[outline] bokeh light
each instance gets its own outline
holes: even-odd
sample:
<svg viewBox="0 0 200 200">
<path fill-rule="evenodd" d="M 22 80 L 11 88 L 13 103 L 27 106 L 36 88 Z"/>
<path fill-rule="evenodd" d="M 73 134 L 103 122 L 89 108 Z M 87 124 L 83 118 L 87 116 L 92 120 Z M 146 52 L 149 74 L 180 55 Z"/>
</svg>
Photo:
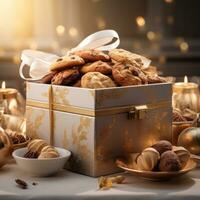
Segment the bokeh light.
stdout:
<svg viewBox="0 0 200 200">
<path fill-rule="evenodd" d="M 144 17 L 140 16 L 139 15 L 136 19 L 136 24 L 140 27 L 141 27 L 145 26 L 145 22 L 146 24 Z"/>
</svg>

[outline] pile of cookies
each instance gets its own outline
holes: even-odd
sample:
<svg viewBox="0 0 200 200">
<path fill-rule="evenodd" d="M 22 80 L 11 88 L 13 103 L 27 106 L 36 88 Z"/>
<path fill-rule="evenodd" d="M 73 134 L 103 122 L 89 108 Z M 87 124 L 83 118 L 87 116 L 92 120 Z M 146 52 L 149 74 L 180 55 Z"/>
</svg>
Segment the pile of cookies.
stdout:
<svg viewBox="0 0 200 200">
<path fill-rule="evenodd" d="M 132 167 L 139 170 L 146 171 L 163 171 L 167 172 L 174 171 L 178 171 L 184 168 L 190 158 L 190 154 L 188 150 L 187 150 L 183 147 L 172 146 L 170 142 L 165 140 L 161 140 L 153 145 L 153 146 L 146 148 L 138 155 L 134 158 L 133 157 Z"/>
<path fill-rule="evenodd" d="M 161 83 L 168 81 L 164 78 L 159 76 L 155 73 L 152 73 L 144 69 L 144 65 L 143 61 L 140 56 L 132 53 L 123 49 L 115 49 L 108 52 L 108 54 L 98 50 L 91 49 L 89 50 L 81 50 L 65 56 L 61 57 L 51 64 L 50 68 L 51 72 L 40 80 L 41 83 L 70 86 L 88 88 L 105 88 L 110 87 L 125 86 L 146 84 Z"/>
<path fill-rule="evenodd" d="M 60 156 L 57 150 L 52 146 L 48 145 L 46 141 L 41 139 L 34 139 L 27 145 L 28 150 L 24 156 L 26 158 L 43 159 L 51 158 L 55 158 Z"/>
</svg>

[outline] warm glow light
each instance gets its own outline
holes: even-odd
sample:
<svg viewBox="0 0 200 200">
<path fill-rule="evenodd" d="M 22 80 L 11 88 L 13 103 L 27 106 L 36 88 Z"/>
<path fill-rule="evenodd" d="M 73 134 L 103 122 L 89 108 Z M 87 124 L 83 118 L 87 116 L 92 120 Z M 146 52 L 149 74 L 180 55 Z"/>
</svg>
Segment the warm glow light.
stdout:
<svg viewBox="0 0 200 200">
<path fill-rule="evenodd" d="M 181 42 L 179 46 L 181 52 L 183 52 L 183 53 L 188 51 L 189 47 L 189 44 L 186 42 Z"/>
<path fill-rule="evenodd" d="M 156 36 L 156 35 L 153 31 L 149 31 L 148 33 L 147 31 L 147 38 L 150 40 L 154 40 Z"/>
<path fill-rule="evenodd" d="M 184 83 L 188 83 L 188 77 L 186 76 L 184 76 Z"/>
<path fill-rule="evenodd" d="M 172 0 L 165 0 L 166 3 L 172 3 L 174 1 Z"/>
<path fill-rule="evenodd" d="M 6 88 L 6 84 L 4 80 L 2 83 L 2 84 L 1 88 L 4 89 Z"/>
<path fill-rule="evenodd" d="M 75 27 L 71 27 L 68 32 L 71 37 L 76 37 L 78 35 L 78 31 Z"/>
<path fill-rule="evenodd" d="M 63 25 L 59 25 L 56 27 L 56 31 L 59 36 L 60 36 L 64 35 L 65 31 L 65 27 Z"/>
<path fill-rule="evenodd" d="M 144 17 L 140 16 L 139 15 L 136 19 L 136 22 L 139 27 L 141 27 L 145 26 L 145 21 Z"/>
</svg>

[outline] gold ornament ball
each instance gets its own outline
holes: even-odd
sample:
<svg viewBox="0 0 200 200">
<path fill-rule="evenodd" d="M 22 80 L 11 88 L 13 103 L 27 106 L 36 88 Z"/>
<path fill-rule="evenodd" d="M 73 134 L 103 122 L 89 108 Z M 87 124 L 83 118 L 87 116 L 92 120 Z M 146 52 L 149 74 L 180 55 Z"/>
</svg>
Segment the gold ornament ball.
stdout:
<svg viewBox="0 0 200 200">
<path fill-rule="evenodd" d="M 179 134 L 178 142 L 178 146 L 182 146 L 184 147 L 192 153 L 195 154 L 200 154 L 200 128 L 192 127 L 190 128 L 188 128 L 181 132 L 180 136 Z"/>
</svg>

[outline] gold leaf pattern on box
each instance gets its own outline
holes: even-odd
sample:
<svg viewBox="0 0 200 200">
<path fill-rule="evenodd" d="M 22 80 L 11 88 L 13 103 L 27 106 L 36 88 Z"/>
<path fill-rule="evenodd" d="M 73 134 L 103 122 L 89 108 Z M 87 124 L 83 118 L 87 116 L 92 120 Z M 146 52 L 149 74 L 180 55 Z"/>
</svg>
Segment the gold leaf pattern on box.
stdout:
<svg viewBox="0 0 200 200">
<path fill-rule="evenodd" d="M 40 110 L 40 111 L 39 115 L 38 113 L 36 114 L 34 113 L 34 109 L 30 107 L 27 107 L 26 111 L 27 125 L 27 131 L 26 131 L 28 136 L 31 138 L 36 138 L 40 137 L 38 135 L 39 130 L 38 130 L 43 122 L 44 120 L 45 115 L 45 111 Z M 33 116 L 36 115 L 35 117 Z"/>
<path fill-rule="evenodd" d="M 88 138 L 88 134 L 90 130 L 91 120 L 89 117 L 85 117 L 81 116 L 79 125 L 75 127 L 75 125 L 72 129 L 72 141 L 75 148 L 76 149 L 75 152 L 77 152 L 78 157 L 75 159 L 80 160 L 84 158 L 89 156 L 90 152 L 87 142 Z"/>
<path fill-rule="evenodd" d="M 107 124 L 107 126 L 103 127 L 101 131 L 100 130 L 100 134 L 97 139 L 96 151 L 96 155 L 98 160 L 104 160 L 108 159 L 109 152 L 109 148 L 106 146 L 105 145 L 110 138 L 113 131 L 113 127 L 115 126 L 116 122 L 116 117 L 114 116 L 112 116 L 112 120 L 110 124 Z"/>
<path fill-rule="evenodd" d="M 64 105 L 70 105 L 68 98 L 69 90 L 70 89 L 64 88 L 54 88 L 53 93 L 53 102 L 58 103 Z"/>
</svg>

